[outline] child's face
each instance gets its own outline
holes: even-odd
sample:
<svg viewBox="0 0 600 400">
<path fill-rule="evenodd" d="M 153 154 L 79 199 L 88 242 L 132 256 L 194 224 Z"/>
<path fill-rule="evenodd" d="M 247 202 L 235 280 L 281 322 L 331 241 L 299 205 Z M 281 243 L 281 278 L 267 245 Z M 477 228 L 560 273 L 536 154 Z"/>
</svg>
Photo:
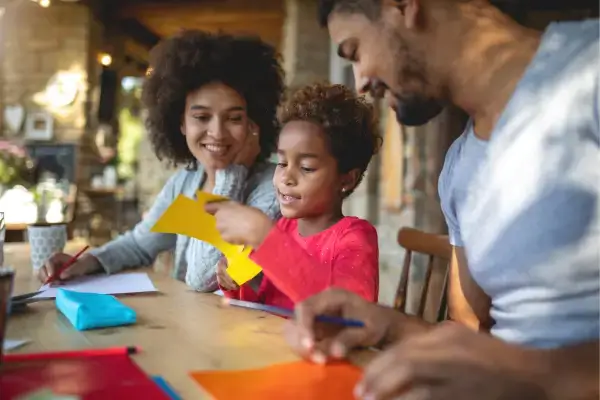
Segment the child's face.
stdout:
<svg viewBox="0 0 600 400">
<path fill-rule="evenodd" d="M 310 122 L 304 121 L 292 121 L 285 125 L 280 134 L 278 144 L 278 164 L 273 180 L 278 196 L 282 215 L 287 218 L 313 218 L 331 214 L 339 213 L 342 200 L 342 178 L 338 172 L 337 163 L 329 151 L 321 127 Z"/>
</svg>

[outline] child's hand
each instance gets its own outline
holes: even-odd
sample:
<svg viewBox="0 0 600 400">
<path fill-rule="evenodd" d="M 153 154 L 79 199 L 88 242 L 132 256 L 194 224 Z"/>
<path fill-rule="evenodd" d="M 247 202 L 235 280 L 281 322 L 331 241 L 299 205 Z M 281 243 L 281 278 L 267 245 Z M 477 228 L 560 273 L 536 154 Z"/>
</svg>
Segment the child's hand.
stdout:
<svg viewBox="0 0 600 400">
<path fill-rule="evenodd" d="M 270 231 L 273 226 L 273 222 L 263 213 L 258 209 L 231 201 L 225 202 L 206 203 L 205 210 L 216 217 L 216 226 L 223 239 L 229 243 L 241 245 L 248 245 L 256 248 L 261 244 Z"/>
<path fill-rule="evenodd" d="M 219 286 L 224 290 L 230 291 L 233 290 L 237 290 L 239 287 L 233 280 L 226 271 L 227 267 L 227 262 L 225 258 L 221 258 L 217 265 L 217 278 Z"/>
</svg>

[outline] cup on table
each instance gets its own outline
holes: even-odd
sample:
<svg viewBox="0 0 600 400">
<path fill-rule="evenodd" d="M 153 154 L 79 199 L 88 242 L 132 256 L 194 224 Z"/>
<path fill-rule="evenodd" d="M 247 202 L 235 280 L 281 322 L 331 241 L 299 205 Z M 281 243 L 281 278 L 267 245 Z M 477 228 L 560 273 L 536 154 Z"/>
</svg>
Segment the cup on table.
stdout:
<svg viewBox="0 0 600 400">
<path fill-rule="evenodd" d="M 67 229 L 66 224 L 35 224 L 28 226 L 27 236 L 30 247 L 32 268 L 36 271 L 41 268 L 48 259 L 55 253 L 63 252 L 65 246 L 67 241 Z"/>
</svg>

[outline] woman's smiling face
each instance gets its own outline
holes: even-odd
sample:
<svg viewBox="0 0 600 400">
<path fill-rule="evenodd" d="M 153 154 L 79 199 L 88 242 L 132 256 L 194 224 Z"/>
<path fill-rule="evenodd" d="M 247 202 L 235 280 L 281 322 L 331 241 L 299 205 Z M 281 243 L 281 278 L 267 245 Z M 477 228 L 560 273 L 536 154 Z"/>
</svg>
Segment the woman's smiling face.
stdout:
<svg viewBox="0 0 600 400">
<path fill-rule="evenodd" d="M 250 123 L 247 114 L 246 102 L 236 91 L 221 83 L 215 82 L 203 86 L 187 95 L 185 109 L 181 129 L 191 153 L 205 168 L 214 170 L 225 168 L 231 164 L 236 156 L 241 150 L 249 133 Z"/>
</svg>

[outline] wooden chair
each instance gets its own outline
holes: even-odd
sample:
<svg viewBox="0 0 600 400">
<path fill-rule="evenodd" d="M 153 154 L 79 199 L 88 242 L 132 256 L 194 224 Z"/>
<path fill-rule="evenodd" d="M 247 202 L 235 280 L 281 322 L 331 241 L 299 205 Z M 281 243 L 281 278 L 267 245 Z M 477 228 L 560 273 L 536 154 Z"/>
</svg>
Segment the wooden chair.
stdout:
<svg viewBox="0 0 600 400">
<path fill-rule="evenodd" d="M 402 312 L 406 312 L 406 308 L 408 288 L 413 253 L 420 253 L 428 256 L 428 262 L 426 267 L 424 280 L 417 311 L 417 316 L 423 318 L 426 309 L 432 274 L 436 264 L 445 269 L 443 272 L 442 292 L 437 307 L 437 320 L 440 321 L 447 319 L 447 292 L 449 269 L 452 250 L 447 235 L 431 234 L 411 228 L 401 228 L 398 233 L 397 243 L 406 250 L 405 256 L 399 284 L 396 293 L 394 304 L 394 308 Z"/>
</svg>

